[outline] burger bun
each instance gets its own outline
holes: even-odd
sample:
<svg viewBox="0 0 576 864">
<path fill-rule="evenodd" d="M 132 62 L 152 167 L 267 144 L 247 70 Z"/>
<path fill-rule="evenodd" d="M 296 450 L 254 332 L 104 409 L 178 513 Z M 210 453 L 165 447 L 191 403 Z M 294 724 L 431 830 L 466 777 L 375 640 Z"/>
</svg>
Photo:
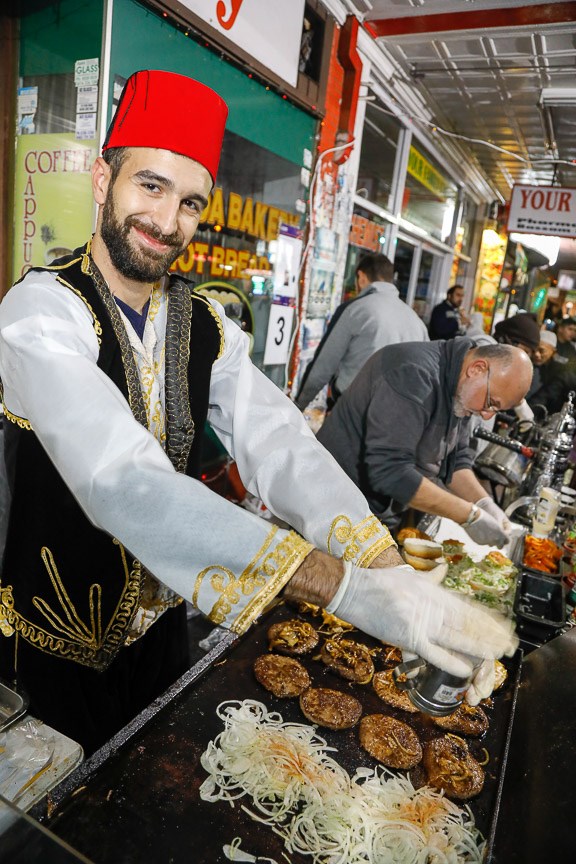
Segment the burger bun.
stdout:
<svg viewBox="0 0 576 864">
<path fill-rule="evenodd" d="M 438 566 L 444 564 L 444 558 L 433 559 L 429 558 L 424 558 L 409 554 L 405 549 L 403 555 L 405 562 L 417 570 L 424 571 L 430 571 L 434 569 Z"/>
<path fill-rule="evenodd" d="M 404 542 L 404 549 L 409 555 L 425 559 L 436 559 L 442 556 L 443 552 L 442 545 L 433 541 L 419 538 L 406 538 Z"/>
</svg>

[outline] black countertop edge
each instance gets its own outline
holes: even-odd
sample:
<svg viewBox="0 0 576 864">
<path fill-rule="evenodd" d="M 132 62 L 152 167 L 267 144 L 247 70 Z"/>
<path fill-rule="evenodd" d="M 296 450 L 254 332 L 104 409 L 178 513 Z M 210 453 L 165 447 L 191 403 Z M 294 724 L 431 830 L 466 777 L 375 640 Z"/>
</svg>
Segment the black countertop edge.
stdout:
<svg viewBox="0 0 576 864">
<path fill-rule="evenodd" d="M 192 683 L 211 668 L 241 637 L 229 631 L 223 636 L 222 640 L 162 694 L 83 763 L 28 811 L 30 816 L 40 822 L 46 819 L 51 811 L 60 805 L 64 799 L 85 782 L 112 756 L 136 734 L 157 714 Z"/>
</svg>

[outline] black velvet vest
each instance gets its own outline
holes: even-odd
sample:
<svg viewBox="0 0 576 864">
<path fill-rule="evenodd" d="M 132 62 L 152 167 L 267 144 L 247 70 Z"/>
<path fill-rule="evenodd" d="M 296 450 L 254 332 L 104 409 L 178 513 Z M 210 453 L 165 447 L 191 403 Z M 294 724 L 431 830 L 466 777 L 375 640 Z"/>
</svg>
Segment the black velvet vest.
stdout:
<svg viewBox="0 0 576 864">
<path fill-rule="evenodd" d="M 22 639 L 47 652 L 100 670 L 106 668 L 125 641 L 138 606 L 145 575 L 144 567 L 114 538 L 94 527 L 84 514 L 40 444 L 28 421 L 11 414 L 6 404 L 5 453 L 12 500 L 0 591 L 0 610 Z M 195 477 L 199 475 L 202 432 L 206 418 L 212 365 L 223 349 L 222 322 L 204 298 L 194 294 L 188 280 L 172 277 L 169 284 L 165 356 L 165 407 L 166 451 L 176 470 Z M 100 345 L 98 367 L 116 384 L 129 403 L 136 420 L 146 426 L 146 412 L 135 361 L 118 308 L 85 247 L 48 268 L 61 284 L 81 298 L 90 312 Z M 150 501 L 150 531 L 162 517 L 162 501 Z"/>
</svg>

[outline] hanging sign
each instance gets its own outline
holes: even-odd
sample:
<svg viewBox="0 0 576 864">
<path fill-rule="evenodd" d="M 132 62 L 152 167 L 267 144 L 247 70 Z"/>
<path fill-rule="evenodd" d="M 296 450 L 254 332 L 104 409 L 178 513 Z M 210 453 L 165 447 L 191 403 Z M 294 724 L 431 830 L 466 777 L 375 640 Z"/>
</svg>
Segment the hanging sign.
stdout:
<svg viewBox="0 0 576 864">
<path fill-rule="evenodd" d="M 298 71 L 303 25 L 305 0 L 264 0 L 180 0 L 180 4 L 199 16 L 202 20 L 284 80 L 293 86 L 297 84 Z"/>
<path fill-rule="evenodd" d="M 507 230 L 513 232 L 537 234 L 561 237 L 576 237 L 576 188 L 568 187 L 536 186 L 515 184 L 513 188 L 509 211 Z"/>
</svg>

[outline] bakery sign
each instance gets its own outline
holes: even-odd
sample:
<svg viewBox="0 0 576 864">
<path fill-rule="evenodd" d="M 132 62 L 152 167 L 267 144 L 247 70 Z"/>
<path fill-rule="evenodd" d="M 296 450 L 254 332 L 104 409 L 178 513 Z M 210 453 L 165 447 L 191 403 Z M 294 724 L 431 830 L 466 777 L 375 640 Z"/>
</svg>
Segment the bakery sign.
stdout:
<svg viewBox="0 0 576 864">
<path fill-rule="evenodd" d="M 184 6 L 225 37 L 291 85 L 296 87 L 303 25 L 305 0 L 247 0 L 180 0 L 180 5 Z"/>
<path fill-rule="evenodd" d="M 515 232 L 572 238 L 576 237 L 576 188 L 568 187 L 522 185 L 516 183 L 512 191 L 507 227 L 508 233 Z"/>
</svg>

